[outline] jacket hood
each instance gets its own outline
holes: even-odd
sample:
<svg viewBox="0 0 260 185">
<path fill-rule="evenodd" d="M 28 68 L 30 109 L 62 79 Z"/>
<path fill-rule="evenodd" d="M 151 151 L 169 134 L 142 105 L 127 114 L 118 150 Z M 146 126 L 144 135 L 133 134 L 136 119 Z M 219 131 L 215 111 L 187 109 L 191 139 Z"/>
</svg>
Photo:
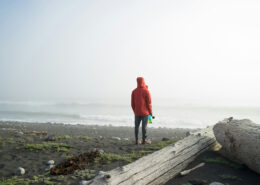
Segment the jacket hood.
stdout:
<svg viewBox="0 0 260 185">
<path fill-rule="evenodd" d="M 137 87 L 140 88 L 146 87 L 145 82 L 143 77 L 138 77 L 137 80 Z"/>
</svg>

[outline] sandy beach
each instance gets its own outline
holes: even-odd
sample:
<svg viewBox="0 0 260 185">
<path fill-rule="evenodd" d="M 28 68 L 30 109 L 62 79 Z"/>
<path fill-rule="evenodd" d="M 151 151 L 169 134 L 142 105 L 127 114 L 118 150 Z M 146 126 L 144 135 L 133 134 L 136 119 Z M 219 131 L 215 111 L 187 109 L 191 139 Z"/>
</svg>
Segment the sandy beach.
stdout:
<svg viewBox="0 0 260 185">
<path fill-rule="evenodd" d="M 134 145 L 133 127 L 92 126 L 43 123 L 0 122 L 0 168 L 1 184 L 5 185 L 10 184 L 78 184 L 82 180 L 88 180 L 94 177 L 100 171 L 107 171 L 127 164 L 143 156 L 160 149 L 185 137 L 187 132 L 196 130 L 184 129 L 148 128 L 149 137 L 152 141 L 152 145 Z M 209 151 L 203 153 L 185 169 L 189 169 L 204 161 L 207 164 L 184 177 L 178 176 L 166 183 L 167 185 L 200 184 L 208 184 L 214 181 L 221 182 L 227 185 L 257 185 L 260 179 L 260 176 L 246 167 L 232 162 L 227 159 L 216 152 Z M 87 156 L 93 155 L 92 151 L 98 151 L 98 156 L 94 158 L 88 158 L 89 161 L 80 166 L 78 170 L 73 170 L 65 174 L 53 174 L 52 171 L 46 169 L 51 166 L 46 164 L 50 160 L 54 161 L 54 166 L 64 168 L 66 162 L 69 163 L 75 159 L 81 154 Z M 25 174 L 16 176 L 15 171 L 19 167 L 25 168 Z"/>
<path fill-rule="evenodd" d="M 134 128 L 130 127 L 95 126 L 57 124 L 43 123 L 0 122 L 0 173 L 2 179 L 8 179 L 12 182 L 15 170 L 19 167 L 25 168 L 25 174 L 19 178 L 34 184 L 44 184 L 48 183 L 61 184 L 77 184 L 82 179 L 86 180 L 93 177 L 99 171 L 106 171 L 124 165 L 150 153 L 155 151 L 184 137 L 186 133 L 189 129 L 148 128 L 148 138 L 152 141 L 152 145 L 134 145 Z M 49 174 L 45 169 L 49 166 L 45 164 L 50 160 L 55 160 L 55 166 L 75 156 L 91 151 L 96 148 L 103 150 L 105 155 L 97 161 L 92 162 L 84 167 L 84 173 L 77 171 L 71 174 L 54 176 Z M 5 180 L 7 185 L 8 180 Z M 165 141 L 162 141 L 163 137 Z"/>
</svg>

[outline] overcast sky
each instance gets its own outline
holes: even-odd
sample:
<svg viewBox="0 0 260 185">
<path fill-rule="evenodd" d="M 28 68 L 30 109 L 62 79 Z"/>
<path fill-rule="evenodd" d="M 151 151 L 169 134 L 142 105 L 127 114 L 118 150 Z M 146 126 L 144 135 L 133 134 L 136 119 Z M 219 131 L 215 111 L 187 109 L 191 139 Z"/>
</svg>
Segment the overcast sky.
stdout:
<svg viewBox="0 0 260 185">
<path fill-rule="evenodd" d="M 167 98 L 206 99 L 229 99 L 256 102 L 260 105 L 260 52 L 260 0 L 242 0 L 122 0 L 83 0 L 60 1 L 42 0 L 32 1 L 20 0 L 0 0 L 0 98 L 5 99 L 16 97 L 36 98 L 61 97 L 79 98 L 104 97 L 129 97 L 132 91 L 136 86 L 136 76 L 144 76 L 153 97 Z"/>
</svg>

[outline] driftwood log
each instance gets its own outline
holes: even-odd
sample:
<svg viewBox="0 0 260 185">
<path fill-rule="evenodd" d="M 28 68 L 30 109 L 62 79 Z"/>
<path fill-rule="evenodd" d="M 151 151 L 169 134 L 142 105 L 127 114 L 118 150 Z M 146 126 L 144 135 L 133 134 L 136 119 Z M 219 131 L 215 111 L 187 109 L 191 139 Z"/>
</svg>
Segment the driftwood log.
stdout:
<svg viewBox="0 0 260 185">
<path fill-rule="evenodd" d="M 87 182 L 87 184 L 92 185 L 99 185 L 103 184 L 110 185 L 156 185 L 163 184 L 177 175 L 192 161 L 201 153 L 206 150 L 210 149 L 216 145 L 216 140 L 213 133 L 212 127 L 201 130 L 179 141 L 160 150 L 148 155 L 141 158 L 134 162 L 129 164 L 112 170 L 107 172 L 101 172 L 92 180 Z"/>
<path fill-rule="evenodd" d="M 217 140 L 222 146 L 222 152 L 228 157 L 246 165 L 251 169 L 260 174 L 260 126 L 247 119 L 241 120 L 234 120 L 231 118 L 222 121 L 216 124 L 213 129 Z"/>
</svg>

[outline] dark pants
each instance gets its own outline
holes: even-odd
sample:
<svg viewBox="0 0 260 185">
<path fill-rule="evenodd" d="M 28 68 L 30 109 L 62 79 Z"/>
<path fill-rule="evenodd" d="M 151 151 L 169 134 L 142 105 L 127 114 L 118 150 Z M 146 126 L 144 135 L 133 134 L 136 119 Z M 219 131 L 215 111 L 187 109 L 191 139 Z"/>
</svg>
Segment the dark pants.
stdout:
<svg viewBox="0 0 260 185">
<path fill-rule="evenodd" d="M 144 116 L 135 116 L 135 137 L 137 142 L 138 139 L 139 127 L 142 120 L 142 137 L 143 141 L 145 141 L 147 137 L 146 132 L 148 120 L 148 115 Z"/>
</svg>

